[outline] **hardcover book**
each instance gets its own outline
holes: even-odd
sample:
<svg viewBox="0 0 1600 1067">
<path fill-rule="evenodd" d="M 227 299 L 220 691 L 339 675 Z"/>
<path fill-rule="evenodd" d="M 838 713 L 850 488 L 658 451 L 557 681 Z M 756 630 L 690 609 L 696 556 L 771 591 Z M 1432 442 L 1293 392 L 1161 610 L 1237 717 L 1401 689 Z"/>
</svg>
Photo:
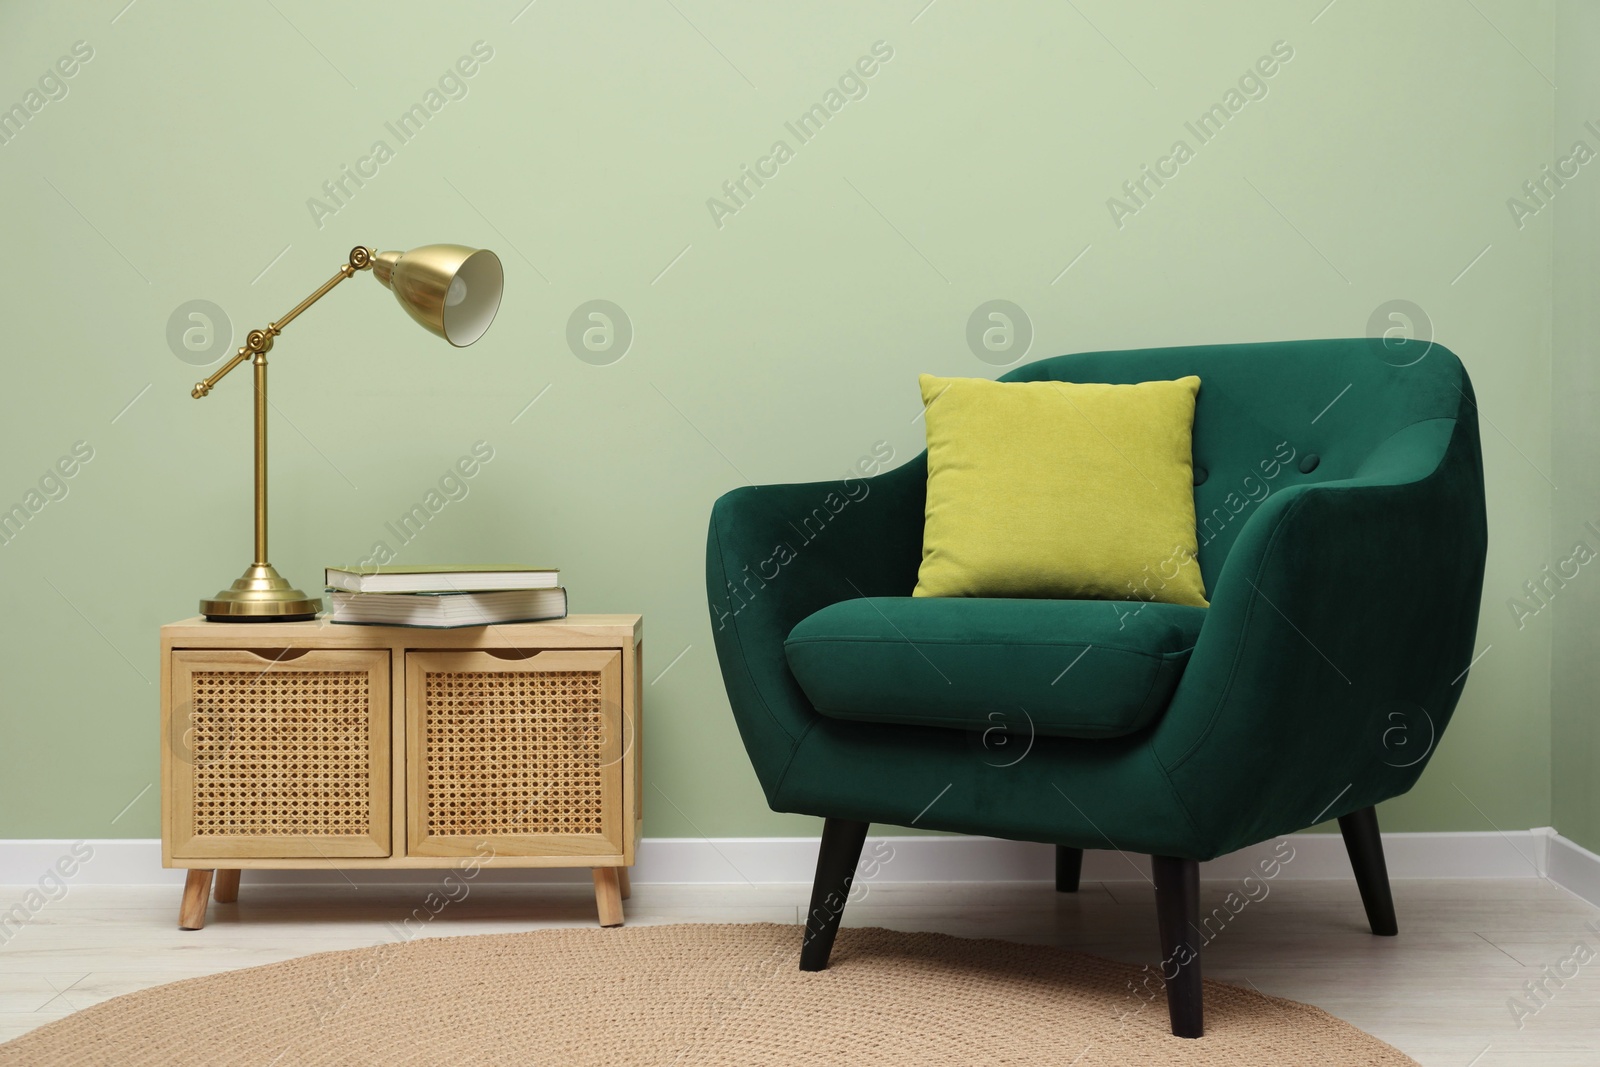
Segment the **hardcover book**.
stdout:
<svg viewBox="0 0 1600 1067">
<path fill-rule="evenodd" d="M 465 627 L 562 618 L 567 615 L 567 595 L 564 588 L 524 589 L 491 592 L 433 593 L 353 593 L 330 589 L 331 621 L 335 623 L 443 628 Z"/>
<path fill-rule="evenodd" d="M 325 572 L 325 584 L 329 589 L 357 593 L 444 593 L 557 588 L 560 584 L 558 569 L 506 564 L 483 565 L 328 567 Z"/>
</svg>

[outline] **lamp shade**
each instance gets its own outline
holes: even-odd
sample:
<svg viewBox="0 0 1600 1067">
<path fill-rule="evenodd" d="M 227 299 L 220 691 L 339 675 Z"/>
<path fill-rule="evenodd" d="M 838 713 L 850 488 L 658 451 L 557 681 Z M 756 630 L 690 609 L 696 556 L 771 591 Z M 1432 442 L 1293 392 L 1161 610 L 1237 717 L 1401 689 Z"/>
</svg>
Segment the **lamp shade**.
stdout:
<svg viewBox="0 0 1600 1067">
<path fill-rule="evenodd" d="M 420 246 L 407 252 L 381 252 L 373 257 L 373 272 L 379 281 L 394 292 L 398 301 L 413 319 L 454 346 L 466 347 L 482 337 L 495 317 L 503 290 L 503 267 L 493 251 L 450 244 Z"/>
</svg>

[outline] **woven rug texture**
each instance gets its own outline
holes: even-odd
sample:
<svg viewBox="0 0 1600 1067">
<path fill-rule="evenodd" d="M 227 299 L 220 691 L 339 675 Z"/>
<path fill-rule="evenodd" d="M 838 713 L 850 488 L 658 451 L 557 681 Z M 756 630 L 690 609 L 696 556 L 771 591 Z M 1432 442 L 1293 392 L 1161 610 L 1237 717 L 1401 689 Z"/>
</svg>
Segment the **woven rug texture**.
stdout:
<svg viewBox="0 0 1600 1067">
<path fill-rule="evenodd" d="M 1170 1036 L 1164 994 L 1142 969 L 1058 948 L 870 928 L 841 930 L 828 971 L 802 974 L 797 968 L 798 926 L 687 924 L 432 938 L 316 955 L 169 984 L 114 998 L 0 1045 L 0 1065 L 295 1067 L 416 1064 L 708 1067 L 727 1065 L 1037 1065 L 1097 1067 L 1140 1065 L 1226 1065 L 1230 1067 L 1413 1065 L 1401 1052 L 1317 1008 L 1221 983 L 1205 983 L 1206 1036 L 1190 1041 Z"/>
</svg>

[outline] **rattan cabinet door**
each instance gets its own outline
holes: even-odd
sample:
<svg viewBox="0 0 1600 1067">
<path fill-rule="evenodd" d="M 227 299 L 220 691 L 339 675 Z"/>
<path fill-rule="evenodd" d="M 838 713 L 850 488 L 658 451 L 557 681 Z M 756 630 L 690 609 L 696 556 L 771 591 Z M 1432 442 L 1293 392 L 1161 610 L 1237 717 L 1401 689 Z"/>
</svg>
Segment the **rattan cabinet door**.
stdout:
<svg viewBox="0 0 1600 1067">
<path fill-rule="evenodd" d="M 529 857 L 621 856 L 624 849 L 625 824 L 622 797 L 623 711 L 621 704 L 621 656 L 618 650 L 550 650 L 515 659 L 480 651 L 407 652 L 406 690 L 408 855 L 425 856 L 495 855 Z"/>
<path fill-rule="evenodd" d="M 177 650 L 172 653 L 165 751 L 172 856 L 176 859 L 384 857 L 390 855 L 390 659 L 388 650 L 294 650 L 259 652 L 241 650 Z"/>
</svg>

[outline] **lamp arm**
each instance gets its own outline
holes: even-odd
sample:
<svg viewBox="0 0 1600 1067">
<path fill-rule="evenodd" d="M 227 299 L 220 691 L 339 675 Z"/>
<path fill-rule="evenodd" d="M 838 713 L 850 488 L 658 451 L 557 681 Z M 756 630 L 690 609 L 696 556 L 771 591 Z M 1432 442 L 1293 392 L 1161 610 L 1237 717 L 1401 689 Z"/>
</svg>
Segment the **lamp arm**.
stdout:
<svg viewBox="0 0 1600 1067">
<path fill-rule="evenodd" d="M 364 246 L 358 246 L 350 252 L 347 262 L 341 266 L 336 274 L 281 318 L 271 323 L 263 330 L 253 330 L 247 335 L 246 344 L 240 347 L 231 359 L 212 375 L 194 386 L 190 394 L 196 399 L 206 397 L 216 383 L 243 361 L 254 358 L 264 362 L 261 358 L 272 348 L 274 339 L 286 326 L 340 283 L 361 270 L 371 269 L 374 252 Z"/>
</svg>

